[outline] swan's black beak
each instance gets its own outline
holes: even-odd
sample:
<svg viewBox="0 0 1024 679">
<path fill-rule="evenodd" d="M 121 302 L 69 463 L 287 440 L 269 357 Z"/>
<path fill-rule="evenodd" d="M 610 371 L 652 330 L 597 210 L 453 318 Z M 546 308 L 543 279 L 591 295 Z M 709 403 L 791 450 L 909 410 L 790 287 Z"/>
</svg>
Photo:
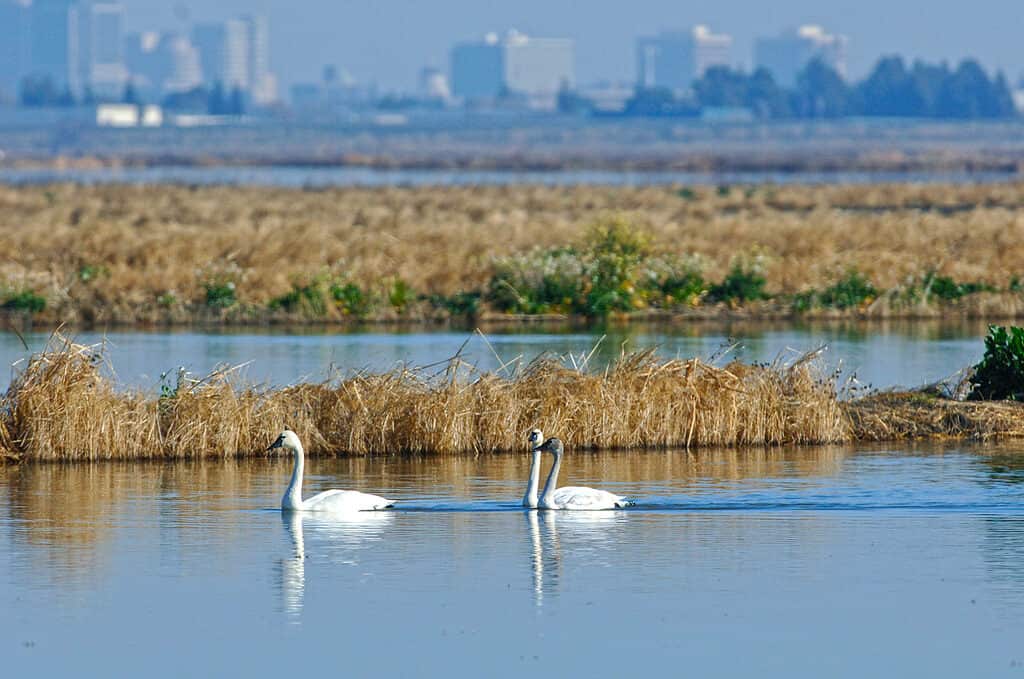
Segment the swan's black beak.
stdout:
<svg viewBox="0 0 1024 679">
<path fill-rule="evenodd" d="M 269 451 L 282 446 L 283 442 L 283 438 L 284 437 L 280 436 L 265 450 Z"/>
</svg>

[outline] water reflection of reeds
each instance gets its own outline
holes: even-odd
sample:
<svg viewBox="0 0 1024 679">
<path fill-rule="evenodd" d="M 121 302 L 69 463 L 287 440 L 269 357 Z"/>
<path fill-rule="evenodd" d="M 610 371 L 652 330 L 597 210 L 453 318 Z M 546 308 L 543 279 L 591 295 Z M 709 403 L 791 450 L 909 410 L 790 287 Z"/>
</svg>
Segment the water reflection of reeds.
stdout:
<svg viewBox="0 0 1024 679">
<path fill-rule="evenodd" d="M 72 583 L 103 575 L 112 542 L 126 536 L 149 541 L 154 538 L 139 526 L 156 525 L 161 567 L 176 569 L 189 557 L 190 546 L 209 545 L 214 559 L 229 545 L 243 542 L 255 508 L 275 510 L 291 469 L 291 461 L 277 459 L 209 461 L 87 463 L 71 465 L 27 465 L 0 467 L 0 490 L 14 542 L 48 565 L 36 573 Z M 704 452 L 666 451 L 567 454 L 563 483 L 604 484 L 610 479 L 623 488 L 670 483 L 679 493 L 696 481 L 727 484 L 740 479 L 779 476 L 827 476 L 836 473 L 850 448 L 836 447 L 729 450 Z M 425 504 L 499 498 L 517 503 L 529 464 L 526 453 L 476 457 L 398 457 L 317 459 L 309 461 L 306 494 L 330 487 L 351 487 L 422 499 Z M 452 521 L 470 522 L 471 516 L 456 513 Z M 455 527 L 458 543 L 464 539 Z"/>
</svg>

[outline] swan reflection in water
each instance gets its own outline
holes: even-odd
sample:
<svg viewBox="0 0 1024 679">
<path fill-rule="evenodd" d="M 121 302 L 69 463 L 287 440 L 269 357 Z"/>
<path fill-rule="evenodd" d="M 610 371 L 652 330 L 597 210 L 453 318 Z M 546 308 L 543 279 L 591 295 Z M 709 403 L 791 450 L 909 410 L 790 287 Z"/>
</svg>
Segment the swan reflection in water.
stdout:
<svg viewBox="0 0 1024 679">
<path fill-rule="evenodd" d="M 326 554 L 327 558 L 318 562 L 331 566 L 357 565 L 359 552 L 380 539 L 385 528 L 394 521 L 394 512 L 364 511 L 319 515 L 297 511 L 281 512 L 281 520 L 292 542 L 293 551 L 291 557 L 280 560 L 279 569 L 283 611 L 292 623 L 301 622 L 306 582 L 306 563 L 311 556 L 320 557 Z M 313 546 L 313 552 L 307 550 L 307 536 Z"/>
<path fill-rule="evenodd" d="M 624 511 L 565 512 L 532 510 L 525 512 L 531 543 L 531 559 L 535 605 L 539 608 L 543 606 L 545 594 L 557 594 L 560 582 L 564 577 L 563 554 L 568 558 L 570 570 L 575 566 L 583 569 L 613 567 L 616 561 L 616 544 L 614 528 L 628 519 Z"/>
</svg>

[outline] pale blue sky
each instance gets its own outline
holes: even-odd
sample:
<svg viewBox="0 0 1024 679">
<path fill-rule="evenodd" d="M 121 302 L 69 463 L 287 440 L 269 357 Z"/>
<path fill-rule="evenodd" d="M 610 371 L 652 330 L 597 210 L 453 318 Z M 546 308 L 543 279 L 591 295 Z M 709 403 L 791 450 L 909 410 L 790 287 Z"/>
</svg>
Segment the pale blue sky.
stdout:
<svg viewBox="0 0 1024 679">
<path fill-rule="evenodd" d="M 683 28 L 699 22 L 735 36 L 734 57 L 738 63 L 749 64 L 754 36 L 774 33 L 798 23 L 818 23 L 850 37 L 849 61 L 853 77 L 863 75 L 881 53 L 899 52 L 907 56 L 955 61 L 969 54 L 978 57 L 987 68 L 1002 68 L 1015 80 L 1024 70 L 1024 0 L 974 0 L 970 2 L 942 0 L 696 0 L 685 3 L 675 0 L 426 0 L 223 0 L 185 3 L 194 21 L 218 19 L 245 12 L 261 12 L 270 17 L 273 63 L 285 83 L 315 79 L 324 63 L 333 63 L 348 70 L 360 81 L 375 79 L 383 88 L 411 88 L 422 65 L 447 66 L 448 47 L 455 41 L 510 27 L 538 36 L 566 36 L 576 39 L 577 71 L 581 83 L 603 78 L 632 81 L 634 37 L 666 28 Z M 163 0 L 123 0 L 129 29 L 175 26 L 174 3 Z"/>
</svg>

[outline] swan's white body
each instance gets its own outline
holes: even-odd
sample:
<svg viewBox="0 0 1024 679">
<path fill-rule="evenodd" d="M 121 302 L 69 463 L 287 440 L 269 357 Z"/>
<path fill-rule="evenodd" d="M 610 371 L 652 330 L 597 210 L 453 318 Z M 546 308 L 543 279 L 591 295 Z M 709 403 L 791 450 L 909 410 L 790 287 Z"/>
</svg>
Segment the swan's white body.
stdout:
<svg viewBox="0 0 1024 679">
<path fill-rule="evenodd" d="M 550 438 L 541 447 L 535 450 L 535 454 L 539 452 L 551 452 L 555 458 L 537 505 L 540 509 L 557 510 L 603 510 L 627 507 L 633 503 L 626 498 L 603 490 L 571 486 L 556 489 L 557 477 L 560 469 L 563 447 L 560 439 Z"/>
<path fill-rule="evenodd" d="M 286 428 L 270 448 L 282 447 L 292 450 L 294 455 L 294 467 L 290 483 L 282 499 L 281 508 L 286 511 L 323 512 L 343 513 L 347 512 L 379 510 L 394 506 L 394 501 L 375 495 L 349 490 L 328 490 L 303 500 L 301 494 L 304 471 L 304 450 L 298 436 L 292 431 Z"/>
</svg>

